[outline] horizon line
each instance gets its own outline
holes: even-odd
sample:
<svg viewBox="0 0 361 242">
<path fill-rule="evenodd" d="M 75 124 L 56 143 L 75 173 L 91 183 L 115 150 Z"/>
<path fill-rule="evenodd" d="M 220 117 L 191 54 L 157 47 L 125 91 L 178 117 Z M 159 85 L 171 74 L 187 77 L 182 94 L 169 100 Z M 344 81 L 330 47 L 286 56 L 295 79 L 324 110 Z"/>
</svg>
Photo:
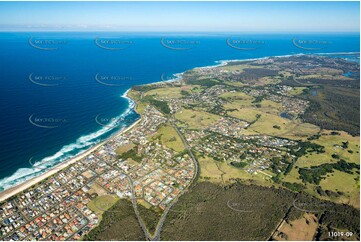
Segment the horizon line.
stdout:
<svg viewBox="0 0 361 242">
<path fill-rule="evenodd" d="M 180 30 L 174 31 L 168 30 L 164 31 L 160 30 L 133 30 L 135 31 L 129 30 L 95 30 L 97 29 L 91 30 L 66 30 L 62 29 L 56 30 L 33 30 L 35 29 L 27 30 L 4 30 L 0 29 L 0 33 L 9 33 L 20 32 L 24 33 L 29 32 L 29 33 L 34 32 L 74 32 L 85 33 L 104 32 L 108 32 L 113 33 L 111 32 L 130 33 L 216 33 L 220 34 L 233 33 L 239 33 L 243 34 L 248 33 L 260 33 L 258 34 L 267 33 L 292 34 L 294 33 L 303 34 L 313 33 L 316 34 L 360 34 L 360 31 L 300 31 L 295 31 L 297 30 L 291 31 L 279 31 L 275 30 L 275 31 L 270 30 L 264 31 L 260 30 L 254 31 L 230 30 L 229 31 L 207 30 L 198 30 L 200 31 L 192 30 Z"/>
</svg>

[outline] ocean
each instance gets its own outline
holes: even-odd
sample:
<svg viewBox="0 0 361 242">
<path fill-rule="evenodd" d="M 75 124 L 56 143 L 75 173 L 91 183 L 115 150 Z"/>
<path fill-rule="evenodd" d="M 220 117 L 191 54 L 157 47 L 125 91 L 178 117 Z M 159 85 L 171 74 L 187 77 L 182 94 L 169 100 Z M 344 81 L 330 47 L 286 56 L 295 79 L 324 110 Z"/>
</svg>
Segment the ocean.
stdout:
<svg viewBox="0 0 361 242">
<path fill-rule="evenodd" d="M 223 60 L 241 60 L 274 56 L 314 53 L 323 53 L 333 57 L 343 58 L 359 62 L 360 34 L 282 34 L 186 33 L 82 33 L 64 32 L 28 33 L 2 32 L 0 36 L 0 105 L 1 109 L 0 130 L 0 191 L 11 187 L 41 174 L 56 165 L 82 152 L 109 137 L 116 132 L 129 126 L 140 117 L 133 109 L 134 103 L 123 95 L 131 86 L 168 80 L 174 78 L 174 74 L 183 72 L 191 68 L 219 64 Z"/>
</svg>

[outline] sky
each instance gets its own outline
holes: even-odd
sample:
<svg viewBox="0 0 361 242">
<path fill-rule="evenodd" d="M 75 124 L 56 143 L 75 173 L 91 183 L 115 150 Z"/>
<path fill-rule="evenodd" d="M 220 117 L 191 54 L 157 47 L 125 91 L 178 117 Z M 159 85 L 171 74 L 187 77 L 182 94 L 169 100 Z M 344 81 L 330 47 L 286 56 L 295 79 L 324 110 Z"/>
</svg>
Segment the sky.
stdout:
<svg viewBox="0 0 361 242">
<path fill-rule="evenodd" d="M 359 32 L 360 26 L 360 7 L 359 2 L 0 2 L 0 31 L 119 31 L 160 32 L 165 31 L 176 32 L 181 31 L 223 32 L 227 31 L 242 32 Z"/>
</svg>

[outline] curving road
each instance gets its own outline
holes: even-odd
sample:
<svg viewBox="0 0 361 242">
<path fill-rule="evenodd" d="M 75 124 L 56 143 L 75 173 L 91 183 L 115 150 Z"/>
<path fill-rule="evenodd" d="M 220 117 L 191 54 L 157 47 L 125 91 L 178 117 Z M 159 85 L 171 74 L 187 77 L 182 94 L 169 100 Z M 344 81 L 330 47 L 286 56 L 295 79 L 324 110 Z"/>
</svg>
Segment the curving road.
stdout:
<svg viewBox="0 0 361 242">
<path fill-rule="evenodd" d="M 131 188 L 132 198 L 131 198 L 132 200 L 133 208 L 139 223 L 145 235 L 148 240 L 153 240 L 153 235 L 152 237 L 148 230 L 146 226 L 140 216 L 140 214 L 137 207 L 137 200 L 135 196 L 135 194 L 133 182 L 130 176 L 124 173 L 121 174 L 124 175 L 125 175 L 129 182 Z"/>
<path fill-rule="evenodd" d="M 187 188 L 185 189 L 176 197 L 173 200 L 169 205 L 163 212 L 161 217 L 156 227 L 155 232 L 153 235 L 150 234 L 146 226 L 141 218 L 140 214 L 137 207 L 137 200 L 135 196 L 133 181 L 130 176 L 124 173 L 122 173 L 128 180 L 131 188 L 133 209 L 134 209 L 137 219 L 147 239 L 147 240 L 154 241 L 159 241 L 160 239 L 160 235 L 162 228 L 163 225 L 167 215 L 172 206 L 177 202 L 179 197 L 183 195 L 187 190 Z M 194 181 L 198 174 L 198 162 L 187 142 L 180 131 L 176 125 L 172 123 L 172 126 L 177 132 L 194 163 L 195 170 L 194 175 L 191 181 L 188 186 L 189 187 L 193 182 Z"/>
<path fill-rule="evenodd" d="M 163 224 L 168 213 L 172 206 L 177 202 L 179 197 L 183 195 L 187 190 L 188 189 L 184 189 L 169 205 L 164 211 L 157 225 L 155 232 L 153 236 L 153 240 L 158 241 L 160 240 L 160 235 Z M 187 142 L 186 140 L 181 133 L 176 125 L 172 122 L 172 127 L 176 130 L 184 145 L 193 161 L 195 170 L 192 180 L 189 184 L 188 187 L 193 183 L 198 174 L 198 170 L 199 170 L 198 166 L 198 162 Z"/>
</svg>

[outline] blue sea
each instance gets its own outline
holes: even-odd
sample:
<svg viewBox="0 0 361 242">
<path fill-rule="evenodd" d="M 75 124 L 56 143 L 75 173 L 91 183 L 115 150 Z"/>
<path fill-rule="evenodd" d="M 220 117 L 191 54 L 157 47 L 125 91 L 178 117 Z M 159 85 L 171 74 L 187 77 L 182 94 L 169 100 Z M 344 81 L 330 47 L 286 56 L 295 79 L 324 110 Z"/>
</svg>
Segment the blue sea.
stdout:
<svg viewBox="0 0 361 242">
<path fill-rule="evenodd" d="M 134 103 L 123 95 L 131 86 L 168 80 L 174 78 L 174 74 L 183 72 L 191 68 L 218 64 L 223 60 L 241 60 L 273 56 L 313 53 L 323 53 L 333 57 L 343 58 L 359 62 L 360 34 L 264 34 L 204 33 L 200 34 L 190 33 L 108 33 L 104 32 L 92 33 L 52 32 L 42 33 L 8 32 L 0 34 L 0 105 L 1 109 L 0 130 L 0 191 L 11 187 L 41 174 L 58 164 L 86 150 L 120 130 L 134 123 L 139 117 L 132 108 Z"/>
</svg>

